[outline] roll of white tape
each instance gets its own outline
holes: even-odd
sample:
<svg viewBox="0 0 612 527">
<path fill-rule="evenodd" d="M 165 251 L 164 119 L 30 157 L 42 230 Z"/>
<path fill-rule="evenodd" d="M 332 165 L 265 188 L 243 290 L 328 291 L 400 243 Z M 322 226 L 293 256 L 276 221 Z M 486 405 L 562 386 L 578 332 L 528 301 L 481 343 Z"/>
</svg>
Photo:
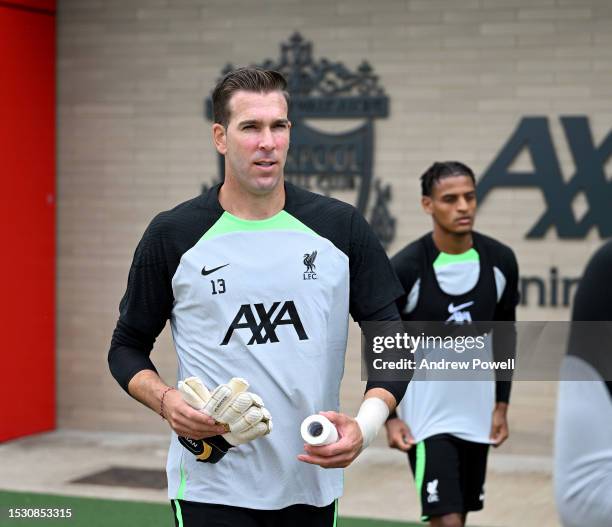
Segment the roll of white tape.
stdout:
<svg viewBox="0 0 612 527">
<path fill-rule="evenodd" d="M 327 445 L 336 442 L 338 439 L 338 432 L 334 425 L 324 416 L 316 414 L 308 417 L 301 423 L 301 435 L 304 441 L 309 444 L 315 446 Z"/>
</svg>

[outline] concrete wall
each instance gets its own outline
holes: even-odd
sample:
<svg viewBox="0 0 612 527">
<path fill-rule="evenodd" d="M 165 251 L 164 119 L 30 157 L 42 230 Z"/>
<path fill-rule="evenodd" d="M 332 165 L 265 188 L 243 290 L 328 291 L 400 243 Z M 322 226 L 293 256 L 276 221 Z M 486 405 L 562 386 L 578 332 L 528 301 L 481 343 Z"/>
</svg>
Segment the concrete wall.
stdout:
<svg viewBox="0 0 612 527">
<path fill-rule="evenodd" d="M 563 115 L 588 115 L 596 145 L 604 139 L 612 126 L 612 4 L 606 0 L 357 0 L 313 0 L 305 4 L 296 0 L 103 0 L 63 0 L 58 5 L 58 391 L 59 427 L 119 430 L 168 430 L 160 418 L 132 403 L 109 376 L 105 357 L 134 248 L 152 215 L 199 193 L 201 185 L 217 178 L 217 162 L 202 104 L 227 61 L 241 66 L 279 56 L 279 46 L 296 30 L 314 43 L 314 57 L 340 61 L 353 70 L 364 58 L 371 63 L 392 103 L 389 118 L 376 121 L 374 174 L 393 187 L 392 214 L 398 218 L 398 232 L 390 254 L 429 228 L 429 219 L 420 212 L 418 177 L 434 159 L 461 159 L 482 174 L 514 131 L 523 116 L 547 116 L 566 182 L 576 170 L 558 118 Z M 524 235 L 544 212 L 543 195 L 535 189 L 496 189 L 482 205 L 477 228 L 510 244 L 517 254 L 522 274 L 547 276 L 549 267 L 557 265 L 561 276 L 579 276 L 586 259 L 602 241 L 594 230 L 583 240 L 560 240 L 553 229 L 542 241 L 526 240 Z M 352 346 L 343 395 L 344 407 L 354 408 L 360 396 L 356 351 Z M 170 338 L 165 330 L 152 356 L 167 381 L 173 381 L 174 361 Z M 521 308 L 522 319 L 563 319 L 569 314 L 566 308 Z M 529 156 L 521 156 L 515 168 L 530 169 Z"/>
</svg>

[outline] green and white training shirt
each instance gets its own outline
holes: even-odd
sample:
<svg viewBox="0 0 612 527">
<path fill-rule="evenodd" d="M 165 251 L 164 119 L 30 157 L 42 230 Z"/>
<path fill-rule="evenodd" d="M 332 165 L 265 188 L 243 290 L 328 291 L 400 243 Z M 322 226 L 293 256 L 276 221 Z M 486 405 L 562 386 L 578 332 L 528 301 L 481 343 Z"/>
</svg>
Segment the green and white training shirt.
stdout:
<svg viewBox="0 0 612 527">
<path fill-rule="evenodd" d="M 343 374 L 349 312 L 358 323 L 395 301 L 403 293 L 385 253 L 364 218 L 350 205 L 303 190 L 286 182 L 286 201 L 284 209 L 271 218 L 258 221 L 242 220 L 223 210 L 218 201 L 218 185 L 207 193 L 157 216 L 149 225 L 136 251 L 109 356 L 111 371 L 125 390 L 135 372 L 154 368 L 149 356 L 155 339 L 169 319 L 177 355 L 179 380 L 197 374 L 210 389 L 236 376 L 249 380 L 251 391 L 260 395 L 273 416 L 274 428 L 272 434 L 233 449 L 217 464 L 200 463 L 172 436 L 167 465 L 169 498 L 261 509 L 276 509 L 299 503 L 324 507 L 342 494 L 342 470 L 327 470 L 298 461 L 295 457 L 304 450 L 299 428 L 304 417 L 322 410 L 338 410 L 340 382 Z"/>
</svg>

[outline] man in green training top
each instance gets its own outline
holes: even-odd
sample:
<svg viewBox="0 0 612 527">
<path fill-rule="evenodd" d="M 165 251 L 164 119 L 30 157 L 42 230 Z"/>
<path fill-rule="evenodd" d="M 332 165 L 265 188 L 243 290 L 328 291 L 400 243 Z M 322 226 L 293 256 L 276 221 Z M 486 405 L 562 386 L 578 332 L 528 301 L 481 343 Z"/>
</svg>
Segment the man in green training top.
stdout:
<svg viewBox="0 0 612 527">
<path fill-rule="evenodd" d="M 206 193 L 158 215 L 148 227 L 135 253 L 109 354 L 110 371 L 129 394 L 164 417 L 173 431 L 167 462 L 168 488 L 177 526 L 333 526 L 337 514 L 336 500 L 342 493 L 342 470 L 369 444 L 404 393 L 406 383 L 370 383 L 356 419 L 337 412 L 350 313 L 355 320 L 400 320 L 395 301 L 403 293 L 384 251 L 363 217 L 350 205 L 300 189 L 284 181 L 283 171 L 289 145 L 288 97 L 285 79 L 277 72 L 246 67 L 226 74 L 213 91 L 214 122 L 212 132 L 216 150 L 225 157 L 225 180 Z M 182 391 L 186 385 L 202 395 L 190 397 L 192 406 L 224 405 L 223 390 L 249 383 L 252 393 L 247 402 L 258 416 L 251 435 L 236 438 L 210 416 L 187 405 L 180 393 L 160 379 L 149 357 L 154 341 L 170 319 Z M 300 423 L 306 416 L 323 410 L 341 434 L 338 443 L 305 447 L 300 437 Z M 248 417 L 236 406 L 238 422 L 245 423 Z M 275 422 L 272 432 L 267 434 L 270 414 Z"/>
<path fill-rule="evenodd" d="M 421 177 L 423 210 L 433 219 L 433 231 L 407 246 L 392 258 L 392 264 L 407 294 L 400 299 L 399 306 L 402 319 L 408 321 L 440 321 L 459 324 L 481 321 L 514 321 L 518 295 L 518 267 L 513 251 L 501 243 L 473 230 L 476 207 L 475 177 L 471 169 L 462 163 L 453 161 L 433 164 Z M 411 382 L 399 408 L 401 419 L 393 412 L 386 424 L 389 446 L 407 452 L 417 483 L 424 519 L 429 519 L 431 527 L 463 527 L 468 512 L 482 509 L 484 500 L 484 482 L 489 445 L 500 446 L 508 437 L 507 412 L 510 390 L 510 381 L 437 381 Z M 493 330 L 493 353 L 507 357 L 514 356 L 516 340 L 514 329 L 506 326 Z"/>
</svg>

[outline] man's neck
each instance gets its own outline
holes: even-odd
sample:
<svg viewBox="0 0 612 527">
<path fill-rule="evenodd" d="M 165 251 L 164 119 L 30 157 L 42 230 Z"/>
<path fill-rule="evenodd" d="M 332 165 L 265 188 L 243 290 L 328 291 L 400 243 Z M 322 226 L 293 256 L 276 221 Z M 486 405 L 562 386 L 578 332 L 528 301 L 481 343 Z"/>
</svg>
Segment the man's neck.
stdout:
<svg viewBox="0 0 612 527">
<path fill-rule="evenodd" d="M 439 251 L 449 254 L 461 254 L 469 250 L 473 245 L 473 240 L 471 232 L 459 234 L 456 234 L 444 231 L 435 225 L 432 236 L 435 245 Z"/>
<path fill-rule="evenodd" d="M 285 204 L 285 192 L 283 180 L 281 180 L 275 189 L 265 194 L 253 194 L 231 180 L 226 180 L 220 188 L 218 196 L 219 202 L 223 209 L 233 215 L 246 220 L 260 220 L 270 218 L 282 210 Z"/>
</svg>

